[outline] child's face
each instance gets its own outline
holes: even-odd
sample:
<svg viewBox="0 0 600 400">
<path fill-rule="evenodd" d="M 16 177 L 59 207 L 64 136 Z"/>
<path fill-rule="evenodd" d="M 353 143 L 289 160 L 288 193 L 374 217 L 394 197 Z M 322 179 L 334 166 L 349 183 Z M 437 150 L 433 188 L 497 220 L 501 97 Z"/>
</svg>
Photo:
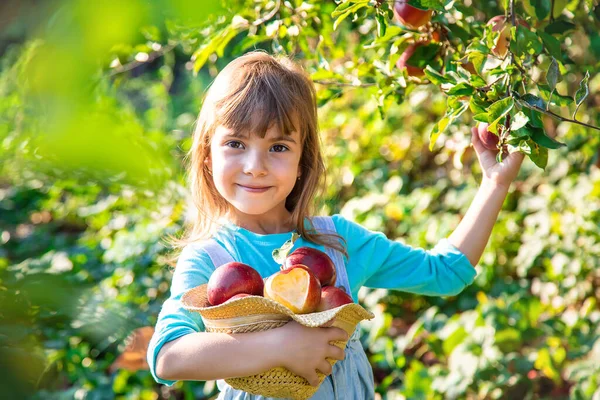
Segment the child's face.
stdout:
<svg viewBox="0 0 600 400">
<path fill-rule="evenodd" d="M 210 155 L 206 162 L 211 170 L 215 187 L 227 202 L 233 206 L 238 216 L 248 215 L 270 219 L 285 218 L 290 214 L 285 208 L 285 202 L 295 185 L 300 174 L 299 165 L 302 150 L 298 131 L 288 135 L 282 134 L 275 123 L 263 138 L 253 134 L 234 132 L 222 126 L 217 127 L 211 142 Z"/>
</svg>

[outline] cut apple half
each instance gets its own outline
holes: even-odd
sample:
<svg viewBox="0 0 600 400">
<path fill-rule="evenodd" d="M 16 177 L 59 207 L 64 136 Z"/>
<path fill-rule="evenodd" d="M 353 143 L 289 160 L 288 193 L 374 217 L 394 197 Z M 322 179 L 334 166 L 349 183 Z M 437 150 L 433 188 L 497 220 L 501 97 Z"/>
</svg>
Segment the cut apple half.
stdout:
<svg viewBox="0 0 600 400">
<path fill-rule="evenodd" d="M 291 268 L 276 273 L 266 280 L 264 296 L 281 304 L 298 314 L 302 314 L 314 312 L 320 303 L 321 295 L 321 287 L 319 281 L 309 268 L 303 265 L 296 265 Z"/>
</svg>

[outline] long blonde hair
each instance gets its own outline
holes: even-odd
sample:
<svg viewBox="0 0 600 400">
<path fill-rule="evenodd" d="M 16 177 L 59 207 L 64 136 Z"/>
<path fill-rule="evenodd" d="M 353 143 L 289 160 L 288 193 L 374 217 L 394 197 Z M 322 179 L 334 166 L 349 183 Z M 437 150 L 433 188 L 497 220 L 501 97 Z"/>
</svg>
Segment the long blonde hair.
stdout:
<svg viewBox="0 0 600 400">
<path fill-rule="evenodd" d="M 180 238 L 171 237 L 170 244 L 178 250 L 188 244 L 207 239 L 220 227 L 219 220 L 226 216 L 231 206 L 216 189 L 209 169 L 204 161 L 209 156 L 211 141 L 217 126 L 221 125 L 236 131 L 247 131 L 264 138 L 268 129 L 273 123 L 277 123 L 281 132 L 287 136 L 296 130 L 300 133 L 302 148 L 300 163 L 301 176 L 286 200 L 285 206 L 290 213 L 295 229 L 305 240 L 337 249 L 347 256 L 344 239 L 336 234 L 319 234 L 314 229 L 305 227 L 304 220 L 315 213 L 315 197 L 323 192 L 326 172 L 320 145 L 315 88 L 309 76 L 297 65 L 286 57 L 275 57 L 260 51 L 253 51 L 230 62 L 218 75 L 206 94 L 193 135 L 192 145 L 186 157 L 188 181 L 192 201 L 198 216 Z"/>
</svg>

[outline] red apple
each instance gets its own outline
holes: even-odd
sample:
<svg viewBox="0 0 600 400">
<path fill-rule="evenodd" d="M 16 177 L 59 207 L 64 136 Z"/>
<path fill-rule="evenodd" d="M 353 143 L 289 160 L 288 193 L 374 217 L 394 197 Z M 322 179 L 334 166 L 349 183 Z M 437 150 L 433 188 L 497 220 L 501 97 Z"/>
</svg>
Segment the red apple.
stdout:
<svg viewBox="0 0 600 400">
<path fill-rule="evenodd" d="M 214 306 L 221 304 L 238 294 L 242 293 L 262 296 L 264 287 L 263 280 L 259 273 L 254 269 L 248 265 L 237 262 L 230 262 L 215 269 L 208 281 L 207 289 L 208 301 Z"/>
<path fill-rule="evenodd" d="M 486 123 L 479 123 L 477 129 L 477 133 L 484 147 L 490 150 L 498 150 L 497 146 L 499 142 L 499 136 L 492 132 L 487 129 L 489 125 Z"/>
<path fill-rule="evenodd" d="M 488 21 L 487 25 L 492 25 L 492 32 L 500 32 L 500 36 L 496 44 L 492 49 L 493 54 L 500 58 L 504 58 L 508 51 L 510 43 L 511 38 L 510 27 L 510 23 L 507 23 L 507 18 L 503 15 L 497 15 Z M 529 29 L 529 25 L 525 21 L 520 18 L 516 18 L 517 24 L 521 25 Z"/>
<path fill-rule="evenodd" d="M 393 11 L 395 17 L 401 24 L 411 29 L 417 29 L 430 21 L 432 14 L 432 10 L 422 10 L 408 4 L 408 0 L 398 0 L 394 2 Z"/>
<path fill-rule="evenodd" d="M 286 257 L 283 267 L 283 269 L 287 269 L 299 264 L 307 266 L 316 276 L 322 286 L 334 285 L 336 281 L 336 271 L 334 263 L 328 255 L 320 250 L 309 247 L 300 247 Z"/>
<path fill-rule="evenodd" d="M 420 68 L 412 65 L 409 65 L 408 62 L 414 53 L 417 48 L 423 44 L 421 43 L 411 43 L 405 50 L 401 55 L 397 62 L 396 61 L 396 66 L 401 70 L 406 69 L 408 76 L 416 77 L 419 78 L 424 76 L 424 68 Z"/>
<path fill-rule="evenodd" d="M 264 292 L 264 297 L 275 301 L 285 306 L 297 314 L 304 314 L 314 312 L 320 303 L 321 295 L 321 286 L 318 279 L 312 271 L 305 265 L 295 265 L 290 268 L 278 272 L 269 277 L 265 283 Z"/>
<path fill-rule="evenodd" d="M 241 293 L 239 294 L 238 294 L 230 298 L 229 300 L 241 299 L 242 298 L 252 296 L 249 294 L 245 293 Z"/>
<path fill-rule="evenodd" d="M 338 307 L 347 304 L 353 303 L 353 299 L 343 289 L 333 286 L 322 287 L 321 296 L 321 300 L 317 308 L 317 312 L 324 311 Z"/>
</svg>

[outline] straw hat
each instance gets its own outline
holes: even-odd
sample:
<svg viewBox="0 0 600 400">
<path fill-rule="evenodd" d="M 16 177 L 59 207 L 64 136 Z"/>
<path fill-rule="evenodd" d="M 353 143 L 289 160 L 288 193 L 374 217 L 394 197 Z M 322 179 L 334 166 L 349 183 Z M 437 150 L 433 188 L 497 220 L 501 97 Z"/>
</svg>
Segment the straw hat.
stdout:
<svg viewBox="0 0 600 400">
<path fill-rule="evenodd" d="M 306 314 L 296 314 L 286 307 L 272 300 L 258 296 L 249 296 L 228 301 L 218 306 L 211 306 L 207 297 L 206 283 L 188 291 L 182 296 L 182 304 L 187 310 L 200 313 L 207 332 L 234 333 L 244 333 L 268 330 L 282 326 L 293 320 L 306 327 L 320 327 L 334 319 L 332 326 L 344 329 L 351 336 L 357 325 L 361 320 L 374 318 L 373 314 L 356 303 L 347 304 L 330 310 Z M 319 388 L 312 386 L 303 378 L 282 367 L 278 367 L 257 375 L 247 377 L 226 379 L 227 383 L 234 388 L 254 394 L 270 397 L 289 398 L 301 400 L 310 398 Z M 332 342 L 338 347 L 345 348 L 347 340 Z M 319 387 L 325 378 L 324 374 L 319 373 Z M 328 359 L 332 367 L 337 360 Z"/>
</svg>

